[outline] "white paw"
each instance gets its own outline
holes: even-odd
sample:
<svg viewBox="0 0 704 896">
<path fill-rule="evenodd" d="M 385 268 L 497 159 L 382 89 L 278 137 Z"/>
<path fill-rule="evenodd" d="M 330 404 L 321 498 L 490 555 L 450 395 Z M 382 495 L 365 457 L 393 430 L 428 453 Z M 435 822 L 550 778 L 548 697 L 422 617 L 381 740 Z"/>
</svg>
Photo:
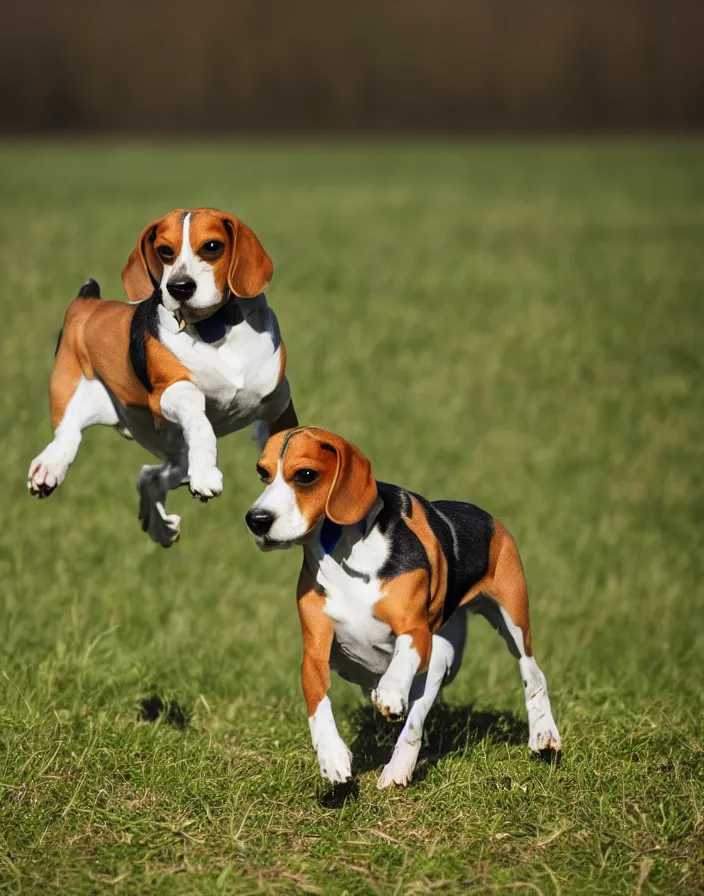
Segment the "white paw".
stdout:
<svg viewBox="0 0 704 896">
<path fill-rule="evenodd" d="M 419 739 L 414 745 L 403 740 L 397 743 L 392 758 L 384 768 L 377 782 L 377 789 L 385 789 L 392 785 L 405 786 L 411 781 L 416 765 L 421 743 Z"/>
<path fill-rule="evenodd" d="M 204 502 L 220 495 L 223 489 L 223 476 L 219 468 L 213 467 L 197 469 L 189 472 L 189 489 L 192 495 Z"/>
<path fill-rule="evenodd" d="M 529 748 L 536 753 L 540 753 L 549 750 L 555 752 L 561 752 L 561 739 L 556 726 L 552 719 L 544 719 L 534 727 L 531 725 L 529 736 Z"/>
<path fill-rule="evenodd" d="M 169 547 L 179 539 L 180 535 L 180 529 L 181 519 L 179 515 L 175 514 L 166 514 L 161 520 L 163 525 L 159 530 L 155 540 L 165 547 Z"/>
<path fill-rule="evenodd" d="M 152 540 L 164 547 L 170 547 L 179 539 L 181 519 L 178 514 L 166 514 L 162 505 L 152 505 L 153 509 L 146 518 L 139 516 L 142 524 L 142 530 L 148 533 Z"/>
<path fill-rule="evenodd" d="M 27 487 L 30 493 L 41 498 L 47 497 L 64 481 L 68 468 L 68 463 L 58 457 L 48 448 L 32 461 L 28 473 Z"/>
<path fill-rule="evenodd" d="M 407 710 L 407 700 L 402 694 L 395 690 L 380 686 L 372 691 L 371 696 L 373 704 L 378 712 L 389 720 L 394 720 L 405 717 Z"/>
<path fill-rule="evenodd" d="M 142 466 L 138 479 L 137 487 L 140 494 L 138 517 L 143 531 L 148 533 L 152 540 L 164 547 L 169 547 L 177 541 L 180 535 L 180 528 L 181 518 L 176 514 L 167 514 L 164 505 L 165 493 L 160 491 L 158 481 L 161 466 Z"/>
<path fill-rule="evenodd" d="M 352 776 L 351 768 L 352 754 L 344 742 L 339 736 L 335 737 L 329 736 L 318 745 L 317 752 L 321 775 L 332 784 L 344 783 Z"/>
</svg>

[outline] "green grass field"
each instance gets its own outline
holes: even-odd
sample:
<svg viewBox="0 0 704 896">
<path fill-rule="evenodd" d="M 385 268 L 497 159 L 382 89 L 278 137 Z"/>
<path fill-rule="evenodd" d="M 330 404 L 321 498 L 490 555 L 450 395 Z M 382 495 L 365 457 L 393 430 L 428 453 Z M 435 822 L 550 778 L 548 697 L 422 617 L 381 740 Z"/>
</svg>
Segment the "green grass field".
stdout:
<svg viewBox="0 0 704 896">
<path fill-rule="evenodd" d="M 255 144 L 137 148 L 77 144 L 0 146 L 1 419 L 0 893 L 490 893 L 701 893 L 704 889 L 704 588 L 702 445 L 704 441 L 704 142 L 532 144 Z M 301 642 L 295 605 L 298 553 L 259 555 L 245 530 L 242 516 L 259 491 L 255 446 L 243 432 L 219 443 L 226 492 L 206 507 L 181 490 L 169 505 L 183 516 L 181 541 L 168 552 L 150 542 L 137 525 L 135 479 L 146 453 L 107 430 L 89 430 L 65 483 L 49 501 L 35 502 L 25 494 L 26 466 L 51 438 L 45 391 L 64 309 L 88 275 L 98 278 L 106 297 L 123 298 L 119 273 L 144 224 L 175 206 L 215 205 L 236 213 L 255 229 L 278 267 L 268 298 L 277 311 L 288 349 L 290 378 L 300 418 L 343 433 L 371 457 L 377 476 L 428 495 L 474 501 L 508 524 L 520 546 L 530 585 L 534 647 L 548 681 L 565 751 L 559 768 L 530 758 L 518 666 L 484 620 L 473 620 L 464 668 L 431 717 L 416 779 L 408 789 L 378 793 L 375 778 L 391 751 L 394 729 L 376 721 L 357 690 L 336 679 L 331 694 L 341 732 L 355 752 L 358 787 L 345 798 L 323 787 L 311 745 L 299 681 Z M 154 723 L 139 720 L 141 700 L 157 695 L 170 709 Z"/>
</svg>

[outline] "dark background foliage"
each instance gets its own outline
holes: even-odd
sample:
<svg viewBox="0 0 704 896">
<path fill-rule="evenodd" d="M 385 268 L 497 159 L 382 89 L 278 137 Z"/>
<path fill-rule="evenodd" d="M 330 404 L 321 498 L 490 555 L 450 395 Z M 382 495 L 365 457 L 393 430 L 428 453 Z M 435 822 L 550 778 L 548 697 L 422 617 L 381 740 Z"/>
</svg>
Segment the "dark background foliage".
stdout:
<svg viewBox="0 0 704 896">
<path fill-rule="evenodd" d="M 57 132 L 191 135 L 217 133 L 532 133 L 695 129 L 704 124 L 704 4 L 696 0 L 367 0 L 343 4 L 321 0 L 213 0 L 203 5 L 183 0 L 40 0 L 5 5 L 0 42 L 0 126 L 6 133 Z"/>
</svg>

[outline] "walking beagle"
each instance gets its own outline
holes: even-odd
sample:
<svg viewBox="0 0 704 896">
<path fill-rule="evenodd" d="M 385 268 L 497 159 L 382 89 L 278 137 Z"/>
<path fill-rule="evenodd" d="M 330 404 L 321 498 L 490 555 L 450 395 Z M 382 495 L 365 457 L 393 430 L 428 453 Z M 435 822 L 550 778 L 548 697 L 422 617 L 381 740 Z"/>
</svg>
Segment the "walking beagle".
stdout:
<svg viewBox="0 0 704 896">
<path fill-rule="evenodd" d="M 474 505 L 452 501 L 429 501 L 407 490 L 374 480 L 369 460 L 354 446 L 337 435 L 314 427 L 300 427 L 276 434 L 267 443 L 256 470 L 267 488 L 244 517 L 262 551 L 301 544 L 304 554 L 296 595 L 303 634 L 302 680 L 312 738 L 323 777 L 335 784 L 351 777 L 351 753 L 337 732 L 329 697 L 330 667 L 368 692 L 376 709 L 388 719 L 408 716 L 392 756 L 378 780 L 378 788 L 409 783 L 419 755 L 424 721 L 441 687 L 453 679 L 461 663 L 466 637 L 466 613 L 481 613 L 498 629 L 521 668 L 529 726 L 529 748 L 536 752 L 561 750 L 561 740 L 552 715 L 545 678 L 532 653 L 526 582 L 516 544 L 502 524 Z"/>
<path fill-rule="evenodd" d="M 180 517 L 165 512 L 167 492 L 187 482 L 193 495 L 205 502 L 223 492 L 222 475 L 216 464 L 216 438 L 257 422 L 260 448 L 271 434 L 297 424 L 285 371 L 286 355 L 276 319 L 263 294 L 273 275 L 273 264 L 252 230 L 235 217 L 215 209 L 175 210 L 146 226 L 121 275 L 130 303 L 101 300 L 98 283 L 90 279 L 67 309 L 49 387 L 54 439 L 30 465 L 27 484 L 31 494 L 44 499 L 61 484 L 78 450 L 83 428 L 97 424 L 114 425 L 121 434 L 138 442 L 165 462 L 142 468 L 138 480 L 140 522 L 153 540 L 168 548 L 180 535 Z"/>
</svg>

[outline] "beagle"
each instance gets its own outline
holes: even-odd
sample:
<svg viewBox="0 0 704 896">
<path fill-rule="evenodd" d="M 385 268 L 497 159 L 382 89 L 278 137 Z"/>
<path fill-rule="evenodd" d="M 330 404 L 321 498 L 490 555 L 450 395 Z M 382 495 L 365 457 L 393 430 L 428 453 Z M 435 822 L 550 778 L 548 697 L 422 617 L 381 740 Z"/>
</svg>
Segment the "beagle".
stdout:
<svg viewBox="0 0 704 896">
<path fill-rule="evenodd" d="M 210 208 L 174 211 L 146 225 L 121 275 L 130 303 L 101 300 L 99 285 L 90 279 L 68 307 L 59 340 L 49 390 L 54 440 L 29 464 L 28 487 L 31 494 L 44 499 L 60 485 L 76 455 L 84 428 L 97 424 L 112 425 L 124 436 L 135 439 L 164 463 L 143 467 L 138 477 L 139 521 L 154 541 L 168 548 L 180 535 L 180 517 L 166 512 L 167 492 L 187 482 L 192 494 L 204 502 L 221 494 L 224 480 L 216 464 L 216 439 L 256 422 L 260 448 L 271 434 L 298 424 L 285 375 L 286 353 L 275 315 L 262 294 L 273 276 L 273 263 L 250 228 L 233 216 Z"/>
<path fill-rule="evenodd" d="M 352 755 L 337 731 L 328 694 L 331 667 L 369 694 L 376 709 L 388 719 L 407 718 L 392 755 L 378 780 L 379 789 L 410 782 L 419 753 L 425 719 L 442 686 L 455 678 L 466 645 L 466 613 L 481 613 L 501 633 L 521 669 L 529 727 L 529 748 L 536 752 L 561 750 L 561 740 L 552 715 L 545 678 L 533 656 L 528 611 L 528 592 L 519 554 L 513 538 L 497 520 L 474 505 L 452 501 L 430 501 L 397 486 L 374 481 L 369 460 L 354 446 L 337 435 L 314 427 L 300 427 L 276 434 L 267 443 L 256 469 L 267 488 L 244 517 L 261 551 L 302 545 L 304 556 L 296 595 L 303 636 L 302 682 L 312 739 L 323 777 L 334 784 L 350 779 Z"/>
</svg>

